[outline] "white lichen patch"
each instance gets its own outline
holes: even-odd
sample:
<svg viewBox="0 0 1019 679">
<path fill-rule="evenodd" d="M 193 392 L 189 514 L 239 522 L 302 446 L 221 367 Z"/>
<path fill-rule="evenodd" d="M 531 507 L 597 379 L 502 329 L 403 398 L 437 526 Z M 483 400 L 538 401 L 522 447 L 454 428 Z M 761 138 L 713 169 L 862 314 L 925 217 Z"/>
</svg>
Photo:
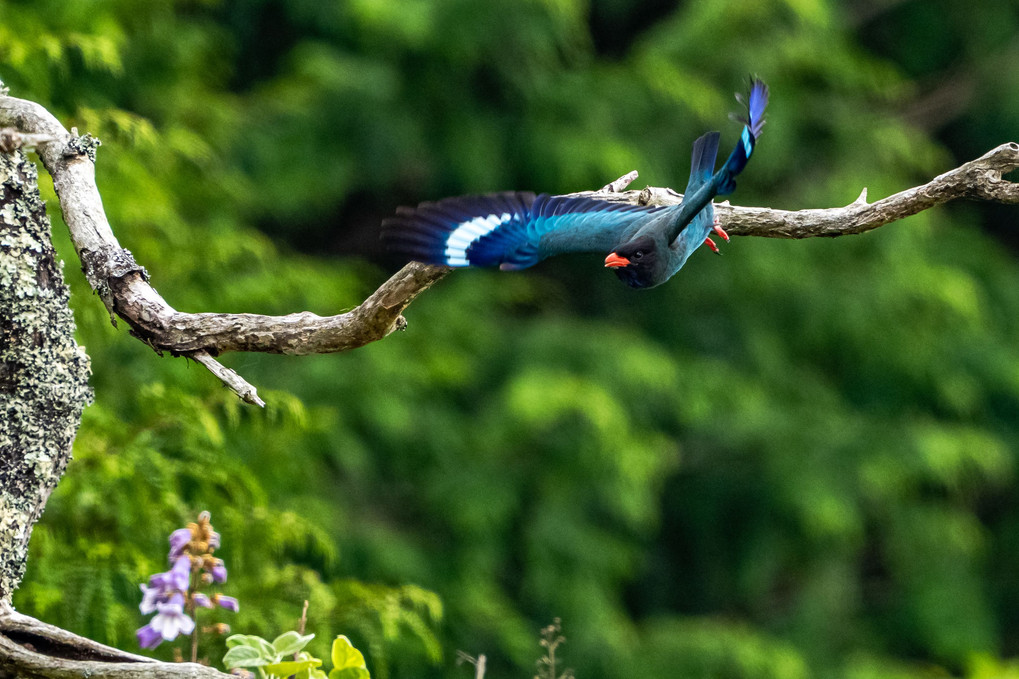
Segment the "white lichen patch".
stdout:
<svg viewBox="0 0 1019 679">
<path fill-rule="evenodd" d="M 7 497 L 0 496 L 0 540 L 5 541 L 16 541 L 24 538 L 25 531 L 25 527 L 24 523 L 18 521 L 19 514 L 17 506 L 10 502 Z"/>
</svg>

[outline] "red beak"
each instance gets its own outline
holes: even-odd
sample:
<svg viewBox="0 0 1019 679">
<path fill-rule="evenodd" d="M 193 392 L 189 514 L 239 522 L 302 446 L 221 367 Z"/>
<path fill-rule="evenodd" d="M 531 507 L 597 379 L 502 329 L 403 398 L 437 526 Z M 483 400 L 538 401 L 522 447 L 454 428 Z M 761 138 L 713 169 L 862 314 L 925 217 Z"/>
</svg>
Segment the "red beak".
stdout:
<svg viewBox="0 0 1019 679">
<path fill-rule="evenodd" d="M 605 266 L 612 268 L 627 267 L 631 261 L 613 252 L 608 255 L 605 260 Z"/>
</svg>

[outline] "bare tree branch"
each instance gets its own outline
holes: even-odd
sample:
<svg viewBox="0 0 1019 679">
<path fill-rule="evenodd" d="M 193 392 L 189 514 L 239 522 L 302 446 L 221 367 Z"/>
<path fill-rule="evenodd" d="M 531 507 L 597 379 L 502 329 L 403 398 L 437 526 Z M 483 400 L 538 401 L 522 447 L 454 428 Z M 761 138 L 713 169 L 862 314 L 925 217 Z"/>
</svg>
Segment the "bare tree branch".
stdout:
<svg viewBox="0 0 1019 679">
<path fill-rule="evenodd" d="M 246 402 L 261 404 L 254 387 L 213 358 L 226 351 L 249 351 L 292 354 L 328 353 L 350 350 L 378 340 L 405 326 L 402 313 L 415 297 L 451 270 L 412 262 L 399 271 L 354 310 L 326 318 L 307 312 L 281 316 L 180 312 L 169 305 L 149 283 L 147 273 L 117 241 L 105 215 L 93 170 L 94 140 L 87 136 L 76 138 L 39 104 L 9 97 L 0 97 L 0 126 L 12 126 L 38 143 L 40 156 L 51 175 L 71 237 L 90 285 L 101 296 L 115 325 L 118 317 L 128 322 L 132 333 L 157 351 L 190 357 L 210 370 Z M 786 238 L 829 237 L 861 233 L 954 199 L 961 198 L 1019 204 L 1019 184 L 1004 180 L 1002 175 L 1019 167 L 1019 144 L 1007 143 L 922 185 L 868 204 L 865 189 L 858 199 L 845 207 L 791 211 L 732 206 L 725 202 L 717 206 L 718 217 L 730 235 Z M 607 200 L 649 205 L 678 204 L 683 196 L 669 188 L 648 187 L 641 191 L 621 191 L 638 176 L 634 170 L 597 191 L 579 194 Z"/>
<path fill-rule="evenodd" d="M 1019 184 L 1004 179 L 1003 175 L 1019 168 L 1019 143 L 1006 143 L 973 160 L 934 178 L 929 182 L 871 203 L 867 202 L 867 189 L 863 190 L 856 200 L 844 207 L 790 211 L 767 208 L 730 206 L 727 201 L 716 205 L 716 211 L 726 231 L 733 236 L 752 236 L 799 239 L 811 237 L 834 237 L 862 233 L 950 201 L 961 198 L 1008 204 L 1019 204 Z M 646 205 L 674 205 L 682 202 L 682 195 L 668 188 L 648 187 L 641 191 L 607 192 L 582 192 L 577 194 L 610 201 Z"/>
<path fill-rule="evenodd" d="M 94 679 L 225 679 L 229 676 L 210 667 L 193 663 L 165 663 L 106 646 L 13 611 L 10 607 L 3 605 L 0 609 L 0 678 L 15 677 L 22 679 L 80 679 L 85 676 Z"/>
<path fill-rule="evenodd" d="M 377 340 L 406 325 L 401 313 L 418 294 L 447 273 L 449 269 L 412 263 L 403 268 L 353 311 L 325 318 L 307 312 L 278 317 L 249 314 L 189 314 L 176 311 L 149 283 L 147 273 L 118 242 L 105 215 L 94 174 L 94 139 L 71 135 L 45 108 L 33 102 L 9 97 L 0 97 L 0 125 L 16 128 L 0 135 L 12 147 L 20 141 L 37 145 L 41 160 L 52 176 L 65 221 L 88 282 L 104 302 L 115 326 L 118 317 L 129 323 L 132 333 L 157 351 L 190 357 L 210 370 L 246 402 L 262 405 L 255 388 L 233 371 L 221 365 L 214 356 L 226 351 L 251 351 L 300 354 L 346 351 Z"/>
</svg>

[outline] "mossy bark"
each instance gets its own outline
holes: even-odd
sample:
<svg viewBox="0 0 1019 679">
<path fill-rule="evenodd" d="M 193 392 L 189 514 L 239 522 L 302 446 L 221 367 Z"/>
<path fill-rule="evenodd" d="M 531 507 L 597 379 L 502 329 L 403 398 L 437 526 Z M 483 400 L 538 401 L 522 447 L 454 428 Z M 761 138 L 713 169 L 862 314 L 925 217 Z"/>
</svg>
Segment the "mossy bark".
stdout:
<svg viewBox="0 0 1019 679">
<path fill-rule="evenodd" d="M 74 339 L 75 326 L 68 303 L 69 295 L 51 242 L 49 222 L 39 195 L 36 166 L 19 150 L 9 154 L 0 153 L 0 606 L 8 604 L 23 575 L 31 531 L 71 457 L 71 449 L 84 407 L 91 401 L 89 358 Z"/>
</svg>

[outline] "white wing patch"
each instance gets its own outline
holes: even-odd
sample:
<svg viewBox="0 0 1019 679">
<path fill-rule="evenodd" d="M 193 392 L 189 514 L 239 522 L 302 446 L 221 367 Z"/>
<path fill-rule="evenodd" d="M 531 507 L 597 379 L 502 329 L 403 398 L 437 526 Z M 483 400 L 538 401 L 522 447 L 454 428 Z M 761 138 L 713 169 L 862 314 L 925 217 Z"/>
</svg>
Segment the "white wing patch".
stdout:
<svg viewBox="0 0 1019 679">
<path fill-rule="evenodd" d="M 470 266 L 466 253 L 472 244 L 490 233 L 501 225 L 510 221 L 512 217 L 511 213 L 505 212 L 500 215 L 489 215 L 485 217 L 477 217 L 466 222 L 460 223 L 448 236 L 444 253 L 448 266 Z"/>
</svg>

